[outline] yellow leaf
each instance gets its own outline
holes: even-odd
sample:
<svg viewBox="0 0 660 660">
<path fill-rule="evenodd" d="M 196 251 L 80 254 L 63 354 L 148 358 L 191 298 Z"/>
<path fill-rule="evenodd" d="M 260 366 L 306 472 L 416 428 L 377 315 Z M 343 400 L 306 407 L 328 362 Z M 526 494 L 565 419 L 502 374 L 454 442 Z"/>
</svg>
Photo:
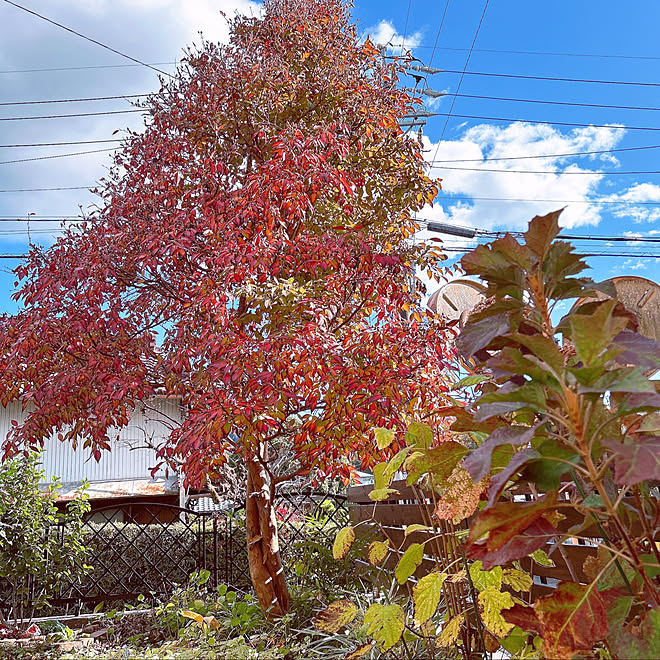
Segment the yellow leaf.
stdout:
<svg viewBox="0 0 660 660">
<path fill-rule="evenodd" d="M 410 534 L 421 531 L 432 531 L 432 528 L 428 526 L 420 524 L 411 524 L 406 527 L 404 534 L 406 537 Z"/>
<path fill-rule="evenodd" d="M 398 605 L 383 605 L 379 603 L 373 603 L 364 615 L 364 622 L 367 626 L 367 634 L 372 636 L 375 641 L 380 644 L 382 650 L 387 651 L 399 641 L 405 627 L 405 611 Z"/>
<path fill-rule="evenodd" d="M 187 610 L 182 610 L 181 613 L 185 618 L 188 618 L 194 620 L 201 625 L 202 624 L 204 620 L 202 616 L 196 612 Z"/>
<path fill-rule="evenodd" d="M 523 571 L 514 569 L 503 569 L 502 579 L 503 583 L 510 585 L 515 591 L 528 591 L 532 588 L 533 580 L 529 574 Z"/>
<path fill-rule="evenodd" d="M 420 579 L 413 589 L 414 613 L 415 622 L 419 625 L 428 620 L 435 614 L 442 595 L 442 585 L 447 577 L 446 573 L 441 573 L 436 571 L 428 574 Z"/>
<path fill-rule="evenodd" d="M 381 542 L 383 541 L 375 541 L 370 544 L 367 551 L 367 558 L 369 563 L 373 566 L 378 566 L 384 561 L 389 551 L 389 541 Z"/>
<path fill-rule="evenodd" d="M 394 439 L 394 433 L 392 430 L 385 428 L 379 428 L 374 429 L 375 438 L 378 449 L 385 449 L 391 444 Z"/>
<path fill-rule="evenodd" d="M 372 644 L 363 644 L 353 651 L 349 653 L 345 656 L 345 660 L 355 660 L 358 658 L 362 657 L 368 653 L 372 648 Z"/>
<path fill-rule="evenodd" d="M 336 559 L 344 559 L 347 555 L 355 539 L 355 534 L 354 529 L 350 526 L 346 526 L 339 531 L 335 539 L 333 546 L 333 557 Z"/>
<path fill-rule="evenodd" d="M 501 638 L 507 635 L 511 631 L 514 626 L 506 621 L 500 612 L 504 609 L 508 609 L 514 605 L 511 595 L 507 592 L 502 592 L 492 585 L 479 592 L 478 601 L 480 606 L 483 622 L 486 628 L 496 636 Z"/>
<path fill-rule="evenodd" d="M 452 618 L 451 620 L 446 623 L 436 641 L 437 645 L 441 647 L 448 647 L 456 643 L 459 634 L 464 621 L 464 615 L 461 614 Z"/>
<path fill-rule="evenodd" d="M 356 616 L 358 611 L 356 605 L 348 600 L 340 600 L 332 603 L 327 607 L 319 612 L 317 616 L 313 621 L 314 625 L 319 629 L 331 633 L 335 633 L 349 624 Z"/>
</svg>

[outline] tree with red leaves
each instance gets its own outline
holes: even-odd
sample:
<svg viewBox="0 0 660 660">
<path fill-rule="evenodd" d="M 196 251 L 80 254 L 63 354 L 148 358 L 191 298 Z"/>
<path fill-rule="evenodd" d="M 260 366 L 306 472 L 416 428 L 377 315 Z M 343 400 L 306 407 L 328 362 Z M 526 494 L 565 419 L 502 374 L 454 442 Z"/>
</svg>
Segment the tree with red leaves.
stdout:
<svg viewBox="0 0 660 660">
<path fill-rule="evenodd" d="M 388 64 L 368 41 L 360 44 L 343 0 L 268 0 L 261 17 L 232 19 L 229 45 L 205 44 L 189 53 L 175 76 L 144 104 L 148 122 L 143 132 L 129 134 L 107 178 L 99 183 L 100 206 L 79 229 L 68 230 L 48 251 L 33 249 L 26 263 L 18 268 L 20 313 L 0 320 L 0 397 L 3 404 L 20 397 L 31 403 L 30 413 L 5 441 L 5 457 L 57 434 L 63 440 L 84 443 L 98 460 L 138 403 L 158 393 L 182 398 L 186 419 L 158 451 L 163 460 L 179 464 L 189 485 L 220 477 L 228 455 L 240 455 L 247 468 L 248 565 L 261 606 L 276 616 L 288 610 L 288 593 L 280 562 L 273 496 L 277 483 L 313 469 L 317 479 L 349 474 L 358 461 L 365 469 L 383 457 L 374 441 L 374 427 L 389 427 L 400 437 L 408 422 L 435 410 L 442 398 L 447 342 L 421 308 L 423 285 L 413 274 L 417 268 L 439 276 L 441 256 L 435 248 L 413 243 L 415 212 L 434 199 L 439 185 L 427 177 L 419 143 L 401 131 L 398 122 L 416 102 L 397 87 L 396 64 Z M 285 449 L 296 460 L 294 473 L 277 474 L 274 460 Z"/>
</svg>

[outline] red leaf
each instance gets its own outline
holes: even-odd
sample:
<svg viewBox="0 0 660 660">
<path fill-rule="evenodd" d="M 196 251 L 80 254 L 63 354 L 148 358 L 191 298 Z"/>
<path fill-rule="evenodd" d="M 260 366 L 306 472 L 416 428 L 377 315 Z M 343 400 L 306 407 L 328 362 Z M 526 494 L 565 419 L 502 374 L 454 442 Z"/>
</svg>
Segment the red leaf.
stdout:
<svg viewBox="0 0 660 660">
<path fill-rule="evenodd" d="M 608 633 L 607 612 L 599 592 L 591 585 L 585 585 L 569 582 L 562 582 L 553 594 L 538 599 L 533 608 L 544 627 L 543 636 L 543 650 L 547 658 L 570 659 L 579 652 L 589 653 L 596 642 L 604 640 Z"/>
</svg>

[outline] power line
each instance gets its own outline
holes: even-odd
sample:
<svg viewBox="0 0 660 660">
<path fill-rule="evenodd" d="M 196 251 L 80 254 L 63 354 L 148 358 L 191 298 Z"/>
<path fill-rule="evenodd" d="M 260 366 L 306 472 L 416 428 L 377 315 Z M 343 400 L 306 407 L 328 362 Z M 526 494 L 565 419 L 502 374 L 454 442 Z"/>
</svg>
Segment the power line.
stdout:
<svg viewBox="0 0 660 660">
<path fill-rule="evenodd" d="M 512 202 L 539 203 L 568 204 L 608 205 L 606 204 L 617 205 L 644 206 L 653 206 L 660 205 L 660 201 L 637 201 L 623 200 L 619 201 L 615 200 L 572 200 L 550 199 L 536 199 L 514 198 L 458 196 L 452 196 L 442 201 L 450 202 L 455 200 L 462 201 L 470 201 L 474 200 L 481 201 Z"/>
<path fill-rule="evenodd" d="M 0 102 L 0 106 L 18 106 L 23 105 L 46 104 L 85 102 L 90 102 L 112 100 L 137 98 L 149 96 L 149 94 L 131 94 L 127 95 L 121 95 L 98 97 L 89 97 L 65 99 L 40 100 L 9 102 Z"/>
<path fill-rule="evenodd" d="M 605 154 L 632 151 L 647 150 L 660 148 L 660 145 L 649 145 L 645 146 L 600 150 L 596 150 L 576 152 L 569 152 L 550 154 L 527 155 L 523 156 L 497 157 L 487 157 L 479 159 L 458 159 L 425 161 L 430 164 L 469 162 L 480 162 L 503 161 L 532 159 L 555 158 L 590 155 Z"/>
<path fill-rule="evenodd" d="M 10 70 L 0 70 L 0 74 L 30 73 L 53 72 L 67 71 L 86 70 L 108 69 L 117 68 L 124 68 L 140 66 L 144 64 L 113 64 L 111 65 L 99 65 L 73 66 L 49 68 L 16 69 Z M 173 61 L 169 62 L 157 62 L 147 63 L 148 66 L 176 65 L 177 61 Z"/>
<path fill-rule="evenodd" d="M 660 252 L 657 253 L 649 252 L 592 252 L 590 253 L 578 253 L 578 256 L 586 258 L 598 257 L 619 258 L 655 259 L 660 259 Z M 444 246 L 440 249 L 445 252 L 460 253 L 464 253 L 472 251 L 475 247 L 473 244 L 468 246 Z"/>
<path fill-rule="evenodd" d="M 402 52 L 403 53 L 405 46 L 405 41 L 407 34 L 408 24 L 410 13 L 411 8 L 412 0 L 409 0 L 405 22 L 404 31 L 402 39 L 402 44 L 401 48 Z"/>
<path fill-rule="evenodd" d="M 458 171 L 501 173 L 532 174 L 554 174 L 559 176 L 570 175 L 593 175 L 613 176 L 624 175 L 643 175 L 660 174 L 660 170 L 634 171 L 610 171 L 606 172 L 592 171 L 586 171 L 582 170 L 576 171 L 533 170 L 520 170 L 506 169 L 484 168 L 458 167 L 451 166 L 439 166 L 439 169 Z"/>
<path fill-rule="evenodd" d="M 562 106 L 629 110 L 640 111 L 660 111 L 660 107 L 646 106 L 637 106 L 560 101 L 541 99 L 534 99 L 458 93 L 443 93 L 444 96 L 464 98 L 535 104 L 558 105 Z M 0 107 L 48 104 L 94 102 L 112 100 L 125 100 L 150 96 L 149 92 L 139 94 L 130 94 L 96 97 L 89 97 L 62 99 L 0 102 Z"/>
<path fill-rule="evenodd" d="M 660 56 L 623 55 L 611 54 L 579 53 L 536 51 L 515 50 L 505 49 L 485 49 L 474 49 L 474 52 L 510 54 L 535 55 L 542 56 L 557 56 L 572 57 L 593 58 L 624 59 L 639 60 L 660 60 Z M 459 51 L 464 52 L 468 50 L 467 48 L 449 47 L 440 47 L 439 50 L 452 51 Z M 419 45 L 414 48 L 425 49 L 433 48 L 428 45 Z M 397 43 L 392 45 L 397 48 Z M 434 50 L 437 47 L 433 46 Z"/>
<path fill-rule="evenodd" d="M 456 90 L 456 94 L 459 92 L 474 48 L 482 25 L 489 2 L 489 0 L 486 0 L 471 46 Z M 456 96 L 454 96 L 449 111 L 446 115 L 446 119 L 442 131 L 440 139 L 438 143 L 438 148 L 442 141 L 448 124 L 449 119 L 453 111 L 454 105 L 456 100 Z M 436 150 L 436 154 L 434 160 L 437 155 L 437 147 Z"/>
<path fill-rule="evenodd" d="M 122 142 L 122 139 L 105 139 L 101 140 L 66 141 L 59 142 L 39 143 L 6 144 L 0 144 L 0 148 L 25 148 L 40 147 L 63 146 L 106 143 L 113 143 Z"/>
<path fill-rule="evenodd" d="M 104 149 L 100 149 L 69 153 L 51 155 L 19 159 L 4 161 L 0 161 L 0 165 L 5 164 L 12 164 L 25 162 L 45 160 L 76 156 L 105 152 L 114 151 L 114 148 L 108 148 Z"/>
<path fill-rule="evenodd" d="M 13 189 L 1 189 L 0 193 L 14 193 L 33 192 L 37 192 L 75 190 L 90 190 L 93 186 L 72 186 L 68 187 L 53 187 L 35 188 Z"/>
<path fill-rule="evenodd" d="M 549 125 L 567 126 L 591 128 L 603 128 L 627 130 L 652 131 L 660 131 L 660 127 L 652 127 L 624 125 L 610 124 L 602 124 L 554 121 L 500 117 L 460 114 L 452 114 L 453 118 L 472 119 L 491 121 L 498 121 L 510 123 L 525 123 Z M 438 116 L 447 116 L 449 113 L 434 113 Z"/>
<path fill-rule="evenodd" d="M 443 69 L 444 73 L 489 77 L 509 78 L 531 80 L 579 83 L 601 84 L 631 86 L 660 87 L 660 82 L 629 81 L 606 80 L 596 79 L 584 79 L 561 77 L 554 77 L 530 75 L 516 74 L 493 72 L 462 71 L 458 70 Z"/>
<path fill-rule="evenodd" d="M 546 100 L 505 97 L 469 94 L 457 94 L 445 94 L 445 96 L 452 96 L 466 98 L 524 103 L 554 105 L 577 107 L 630 110 L 639 111 L 659 111 L 660 107 L 600 104 Z"/>
<path fill-rule="evenodd" d="M 449 0 L 446 0 L 445 5 L 440 24 L 436 37 L 432 52 L 429 61 L 428 66 L 431 67 L 431 66 L 435 52 L 441 33 L 443 27 L 449 4 Z"/>
<path fill-rule="evenodd" d="M 67 114 L 44 116 L 18 117 L 6 117 L 0 118 L 0 121 L 13 121 L 36 120 L 70 118 L 84 117 L 93 116 L 112 115 L 145 112 L 143 109 L 132 109 L 128 110 L 121 110 L 97 112 L 83 113 Z"/>
<path fill-rule="evenodd" d="M 3 0 L 7 3 L 38 18 L 56 26 L 86 40 L 123 57 L 135 63 L 146 67 L 168 77 L 173 77 L 168 73 L 138 59 L 128 55 L 99 41 L 89 37 L 66 26 L 25 7 L 10 0 Z"/>
<path fill-rule="evenodd" d="M 14 216 L 4 215 L 6 216 L 0 216 L 0 222 L 89 222 L 89 219 L 82 218 L 79 216 L 50 216 L 46 217 L 40 216 L 32 216 L 28 218 L 18 218 Z"/>
<path fill-rule="evenodd" d="M 507 234 L 517 237 L 523 236 L 525 232 L 519 231 L 497 231 L 459 225 L 455 225 L 451 224 L 422 219 L 426 224 L 429 231 L 470 238 L 488 239 L 501 237 Z M 660 236 L 632 236 L 618 235 L 612 236 L 561 234 L 557 237 L 565 240 L 584 241 L 616 242 L 635 243 L 660 243 Z"/>
</svg>

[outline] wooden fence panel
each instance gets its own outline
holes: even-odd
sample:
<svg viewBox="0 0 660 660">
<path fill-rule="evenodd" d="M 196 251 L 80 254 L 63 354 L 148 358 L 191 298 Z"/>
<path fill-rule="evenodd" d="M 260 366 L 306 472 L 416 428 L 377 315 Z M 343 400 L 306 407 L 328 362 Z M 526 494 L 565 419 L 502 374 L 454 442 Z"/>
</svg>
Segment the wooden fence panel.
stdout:
<svg viewBox="0 0 660 660">
<path fill-rule="evenodd" d="M 352 524 L 361 523 L 371 529 L 381 528 L 383 538 L 388 538 L 394 548 L 403 551 L 412 543 L 422 543 L 439 532 L 420 531 L 405 535 L 405 527 L 412 524 L 430 525 L 433 506 L 420 490 L 406 486 L 404 481 L 392 483 L 392 488 L 398 491 L 382 502 L 374 503 L 368 496 L 373 489 L 372 485 L 360 486 L 349 489 L 348 504 Z M 596 556 L 597 548 L 582 541 L 578 544 L 565 543 L 560 547 L 547 546 L 555 566 L 542 566 L 528 558 L 521 560 L 522 568 L 538 579 L 542 584 L 535 583 L 531 593 L 532 599 L 552 592 L 557 581 L 565 580 L 572 581 L 575 577 L 579 582 L 586 583 L 590 581 L 582 568 L 587 557 Z M 434 566 L 434 558 L 442 565 L 457 558 L 456 549 L 463 539 L 455 538 L 449 544 L 446 537 L 450 534 L 458 534 L 460 530 L 455 528 L 449 523 L 442 523 L 446 531 L 437 539 L 425 544 L 425 562 L 416 573 L 423 575 Z M 557 526 L 562 533 L 584 522 L 584 516 L 569 507 L 560 507 L 560 511 L 565 517 Z M 600 532 L 596 525 L 592 525 L 581 532 L 580 536 L 599 540 Z M 392 552 L 387 565 L 395 566 L 397 554 Z M 521 486 L 518 494 L 526 494 L 529 490 Z M 418 497 L 426 504 L 425 509 L 418 503 Z M 607 534 L 611 531 L 607 525 Z M 617 538 L 614 533 L 610 538 Z"/>
</svg>

